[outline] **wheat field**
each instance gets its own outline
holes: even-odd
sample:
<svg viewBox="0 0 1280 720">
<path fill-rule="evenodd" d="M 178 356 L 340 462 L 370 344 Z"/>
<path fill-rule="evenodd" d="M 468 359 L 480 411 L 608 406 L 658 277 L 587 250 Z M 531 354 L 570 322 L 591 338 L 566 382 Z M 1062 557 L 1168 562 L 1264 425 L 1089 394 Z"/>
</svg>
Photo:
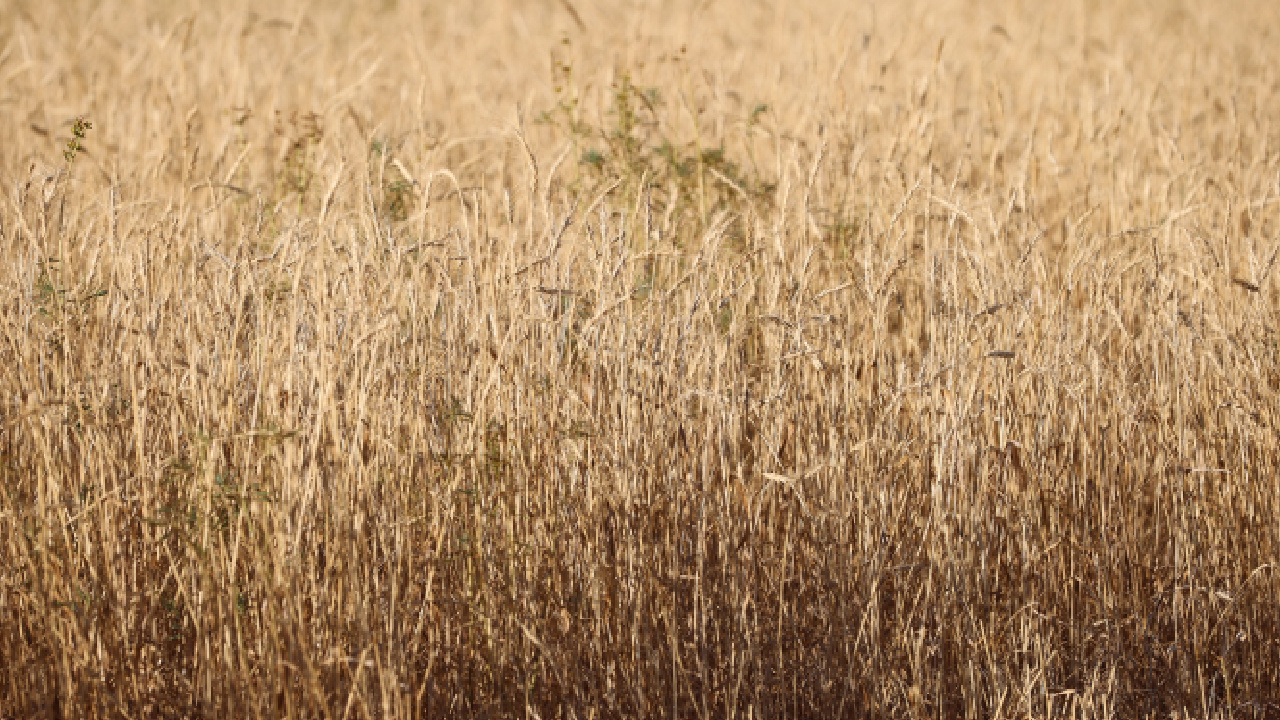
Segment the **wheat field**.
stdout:
<svg viewBox="0 0 1280 720">
<path fill-rule="evenodd" d="M 1280 315 L 1280 17 L 1270 2 L 702 0 L 227 3 L 5 0 L 0 22 L 0 718 L 1280 718 Z"/>
</svg>

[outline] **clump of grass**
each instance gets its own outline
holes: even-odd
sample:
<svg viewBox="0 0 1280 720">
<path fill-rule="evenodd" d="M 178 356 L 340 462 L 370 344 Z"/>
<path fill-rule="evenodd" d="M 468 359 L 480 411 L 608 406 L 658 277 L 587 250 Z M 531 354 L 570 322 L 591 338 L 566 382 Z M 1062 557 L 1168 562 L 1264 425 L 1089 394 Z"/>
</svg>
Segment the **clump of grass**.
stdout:
<svg viewBox="0 0 1280 720">
<path fill-rule="evenodd" d="M 1273 717 L 1280 711 L 1279 530 L 1280 293 L 1274 271 L 1280 232 L 1275 171 L 1277 18 L 1269 3 L 1238 2 L 1231 12 L 1126 2 L 1085 6 L 910 1 L 861 12 L 828 0 L 665 7 L 578 2 L 559 15 L 492 0 L 461 8 L 308 3 L 268 17 L 180 2 L 142 12 L 109 0 L 93 15 L 56 1 L 29 7 L 1 29 L 0 76 L 8 78 L 0 125 L 16 129 L 0 150 L 0 328 L 0 717 Z M 51 107 L 84 108 L 69 143 L 49 139 Z"/>
<path fill-rule="evenodd" d="M 681 108 L 672 107 L 661 87 L 636 85 L 631 70 L 620 70 L 607 86 L 608 105 L 595 123 L 581 111 L 582 89 L 577 86 L 573 63 L 553 55 L 552 78 L 556 99 L 554 106 L 539 115 L 538 122 L 572 138 L 579 174 L 576 186 L 586 192 L 611 187 L 623 198 L 641 194 L 656 205 L 657 212 L 674 221 L 668 236 L 678 239 L 696 237 L 707 230 L 716 218 L 731 217 L 727 231 L 736 248 L 742 251 L 752 230 L 752 213 L 768 206 L 777 187 L 758 173 L 749 173 L 727 156 L 723 138 L 718 146 L 705 146 L 699 130 L 702 120 L 696 109 L 691 131 L 680 122 Z M 745 118 L 748 132 L 769 107 L 760 103 Z M 669 60 L 678 66 L 683 56 L 675 55 Z"/>
</svg>

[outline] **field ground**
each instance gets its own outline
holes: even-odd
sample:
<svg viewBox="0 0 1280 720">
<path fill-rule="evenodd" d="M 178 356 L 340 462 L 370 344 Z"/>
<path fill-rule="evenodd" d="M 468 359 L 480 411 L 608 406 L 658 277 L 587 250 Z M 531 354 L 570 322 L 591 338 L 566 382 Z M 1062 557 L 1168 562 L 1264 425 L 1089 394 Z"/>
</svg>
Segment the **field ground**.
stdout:
<svg viewBox="0 0 1280 720">
<path fill-rule="evenodd" d="M 3 0 L 0 20 L 0 718 L 188 718 L 1280 718 L 1280 18 L 1271 2 L 704 0 L 230 3 Z"/>
</svg>

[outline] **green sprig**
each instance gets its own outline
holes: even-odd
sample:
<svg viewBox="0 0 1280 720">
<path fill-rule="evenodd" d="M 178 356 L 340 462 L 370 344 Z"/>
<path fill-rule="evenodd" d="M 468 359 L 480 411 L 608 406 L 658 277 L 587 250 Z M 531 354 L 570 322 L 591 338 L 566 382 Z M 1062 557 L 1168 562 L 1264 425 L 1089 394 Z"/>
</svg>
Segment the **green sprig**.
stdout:
<svg viewBox="0 0 1280 720">
<path fill-rule="evenodd" d="M 72 137 L 68 142 L 64 154 L 64 158 L 68 164 L 73 164 L 79 152 L 84 149 L 81 143 L 86 137 L 87 131 L 93 128 L 92 123 L 83 116 L 79 116 L 74 120 L 72 128 Z"/>
</svg>

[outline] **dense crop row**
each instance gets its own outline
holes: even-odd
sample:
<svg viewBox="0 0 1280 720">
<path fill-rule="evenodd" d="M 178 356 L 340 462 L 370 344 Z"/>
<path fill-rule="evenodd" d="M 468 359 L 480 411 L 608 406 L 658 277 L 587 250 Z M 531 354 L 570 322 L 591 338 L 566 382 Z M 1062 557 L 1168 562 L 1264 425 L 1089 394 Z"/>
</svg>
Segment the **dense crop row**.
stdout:
<svg viewBox="0 0 1280 720">
<path fill-rule="evenodd" d="M 755 2 L 328 3 L 274 4 L 10 2 L 0 22 L 0 717 L 800 717 L 1280 717 L 1280 285 L 1275 268 L 1280 240 L 1280 20 L 1269 3 Z"/>
</svg>

